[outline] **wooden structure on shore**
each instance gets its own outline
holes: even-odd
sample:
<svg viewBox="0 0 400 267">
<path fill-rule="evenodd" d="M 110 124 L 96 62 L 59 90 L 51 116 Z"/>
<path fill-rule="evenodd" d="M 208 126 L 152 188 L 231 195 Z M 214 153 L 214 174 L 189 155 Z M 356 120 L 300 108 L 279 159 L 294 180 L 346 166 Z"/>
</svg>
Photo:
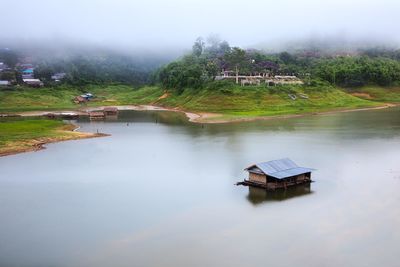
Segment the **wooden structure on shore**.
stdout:
<svg viewBox="0 0 400 267">
<path fill-rule="evenodd" d="M 281 188 L 285 188 L 296 185 L 300 184 L 311 183 L 311 173 L 313 169 L 298 166 L 291 160 L 287 158 L 265 162 L 260 163 L 252 165 L 245 169 L 249 174 L 248 179 L 238 184 L 260 187 L 269 190 L 273 190 Z"/>
<path fill-rule="evenodd" d="M 118 114 L 118 109 L 115 107 L 105 107 L 103 110 L 104 115 L 107 116 L 117 116 Z"/>
<path fill-rule="evenodd" d="M 102 120 L 106 117 L 105 116 L 103 112 L 95 111 L 91 111 L 93 112 L 89 112 L 89 116 L 90 120 Z"/>
<path fill-rule="evenodd" d="M 83 96 L 76 96 L 73 101 L 75 104 L 82 104 L 87 102 L 87 99 L 82 97 Z"/>
</svg>

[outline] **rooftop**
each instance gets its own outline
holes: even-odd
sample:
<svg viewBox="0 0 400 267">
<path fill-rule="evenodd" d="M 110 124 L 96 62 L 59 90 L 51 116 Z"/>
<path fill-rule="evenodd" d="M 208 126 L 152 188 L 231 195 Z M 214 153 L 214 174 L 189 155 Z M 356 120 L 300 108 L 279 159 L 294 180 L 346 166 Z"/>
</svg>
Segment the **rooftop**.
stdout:
<svg viewBox="0 0 400 267">
<path fill-rule="evenodd" d="M 5 80 L 0 80 L 0 85 L 8 85 L 11 83 L 9 81 Z"/>
<path fill-rule="evenodd" d="M 23 82 L 41 82 L 41 80 L 39 79 L 23 79 Z"/>
<path fill-rule="evenodd" d="M 245 169 L 246 170 L 260 173 L 260 172 L 278 179 L 281 179 L 302 174 L 310 172 L 314 170 L 314 169 L 303 167 L 298 166 L 298 165 L 288 158 L 283 158 L 285 159 L 274 160 L 266 162 L 257 163 Z"/>
</svg>

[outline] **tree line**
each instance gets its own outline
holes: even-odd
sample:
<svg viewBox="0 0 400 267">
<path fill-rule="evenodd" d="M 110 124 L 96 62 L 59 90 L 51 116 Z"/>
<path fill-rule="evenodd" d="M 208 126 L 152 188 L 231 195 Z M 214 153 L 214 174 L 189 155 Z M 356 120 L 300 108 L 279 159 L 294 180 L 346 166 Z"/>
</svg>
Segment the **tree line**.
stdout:
<svg viewBox="0 0 400 267">
<path fill-rule="evenodd" d="M 221 74 L 221 70 L 232 71 L 231 75 L 240 74 L 247 75 L 251 74 L 266 73 L 270 75 L 295 75 L 300 78 L 323 82 L 345 87 L 350 87 L 374 84 L 388 86 L 400 83 L 400 50 L 375 48 L 363 50 L 350 55 L 327 54 L 312 50 L 304 50 L 296 52 L 267 53 L 256 49 L 243 49 L 239 47 L 233 47 L 226 41 L 213 37 L 206 40 L 200 37 L 194 42 L 191 52 L 174 61 L 166 64 L 168 58 L 151 57 L 147 56 L 142 58 L 113 53 L 83 54 L 61 58 L 43 57 L 35 61 L 34 77 L 42 79 L 47 84 L 51 83 L 51 76 L 56 73 L 61 72 L 67 73 L 64 82 L 74 85 L 119 83 L 137 86 L 159 83 L 163 88 L 180 92 L 186 89 L 196 90 L 214 84 L 216 87 L 215 77 Z M 17 52 L 10 50 L 0 50 L 0 60 L 12 67 L 16 66 L 21 57 Z M 0 75 L 0 79 L 9 79 L 14 73 L 5 72 Z"/>
<path fill-rule="evenodd" d="M 161 68 L 157 74 L 158 80 L 164 88 L 180 92 L 187 88 L 196 90 L 214 82 L 215 76 L 220 74 L 222 70 L 227 70 L 240 74 L 247 75 L 261 73 L 267 73 L 271 75 L 295 75 L 301 78 L 305 78 L 345 87 L 363 86 L 369 84 L 376 84 L 384 86 L 392 85 L 400 82 L 400 50 L 393 50 L 371 49 L 357 52 L 351 55 L 323 55 L 315 51 L 302 51 L 294 53 L 285 52 L 277 53 L 267 53 L 253 49 L 244 50 L 238 47 L 232 47 L 225 41 L 214 40 L 206 42 L 203 38 L 198 38 L 194 44 L 191 53 Z"/>
</svg>

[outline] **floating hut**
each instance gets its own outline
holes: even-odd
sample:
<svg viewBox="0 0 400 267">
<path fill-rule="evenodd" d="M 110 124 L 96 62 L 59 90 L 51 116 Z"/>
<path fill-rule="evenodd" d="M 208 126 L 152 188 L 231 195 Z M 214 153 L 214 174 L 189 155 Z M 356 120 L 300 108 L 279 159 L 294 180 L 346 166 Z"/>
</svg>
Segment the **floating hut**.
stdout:
<svg viewBox="0 0 400 267">
<path fill-rule="evenodd" d="M 239 184 L 241 184 L 259 187 L 264 188 L 269 190 L 273 190 L 281 188 L 287 188 L 287 187 L 311 182 L 311 173 L 314 169 L 302 167 L 299 166 L 291 160 L 287 158 L 282 159 L 265 162 L 254 164 L 245 169 L 249 174 L 248 179 Z"/>
<path fill-rule="evenodd" d="M 107 116 L 117 116 L 118 114 L 118 109 L 115 107 L 105 107 L 103 110 L 104 115 Z"/>
<path fill-rule="evenodd" d="M 106 117 L 105 116 L 103 112 L 95 111 L 91 111 L 93 112 L 89 112 L 89 116 L 90 120 L 102 120 Z"/>
</svg>

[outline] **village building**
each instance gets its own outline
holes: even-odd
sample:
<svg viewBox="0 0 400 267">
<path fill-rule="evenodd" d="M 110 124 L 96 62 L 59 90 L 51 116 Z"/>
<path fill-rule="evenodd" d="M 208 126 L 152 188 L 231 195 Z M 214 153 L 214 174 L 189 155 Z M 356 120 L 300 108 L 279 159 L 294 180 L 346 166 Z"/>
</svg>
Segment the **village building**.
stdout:
<svg viewBox="0 0 400 267">
<path fill-rule="evenodd" d="M 81 97 L 86 99 L 88 101 L 92 99 L 94 97 L 93 94 L 89 93 L 85 93 L 85 94 L 80 95 Z"/>
<path fill-rule="evenodd" d="M 0 86 L 10 86 L 11 84 L 11 82 L 6 80 L 0 80 Z"/>
<path fill-rule="evenodd" d="M 287 158 L 282 159 L 265 162 L 260 163 L 252 165 L 245 169 L 249 173 L 248 180 L 243 181 L 243 184 L 253 186 L 261 187 L 269 190 L 273 190 L 281 188 L 286 188 L 294 185 L 307 183 L 311 182 L 311 173 L 313 169 L 299 166 L 291 160 Z"/>
<path fill-rule="evenodd" d="M 55 73 L 55 74 L 51 76 L 51 79 L 55 81 L 55 82 L 59 82 L 63 79 L 65 78 L 66 74 L 67 73 Z"/>
<path fill-rule="evenodd" d="M 0 62 L 0 72 L 4 70 L 8 69 L 8 67 L 4 62 Z"/>
<path fill-rule="evenodd" d="M 25 75 L 33 75 L 34 71 L 33 68 L 28 68 L 30 69 L 26 69 L 22 70 L 22 74 Z"/>
<path fill-rule="evenodd" d="M 250 75 L 241 75 L 237 72 L 233 71 L 223 70 L 219 75 L 215 76 L 215 80 L 234 80 L 237 84 L 241 83 L 241 86 L 252 85 L 260 85 L 262 82 L 269 86 L 272 85 L 298 84 L 303 84 L 303 81 L 296 76 L 292 75 L 286 75 L 284 76 L 280 75 L 272 76 L 268 73 L 253 73 Z"/>
<path fill-rule="evenodd" d="M 32 79 L 28 78 L 30 79 L 23 79 L 23 82 L 27 85 L 33 87 L 42 87 L 44 86 L 43 82 L 39 79 Z"/>
<path fill-rule="evenodd" d="M 294 84 L 298 84 L 300 85 L 305 83 L 297 77 L 297 76 L 292 75 L 280 76 L 277 75 L 272 78 L 264 80 L 267 85 L 275 85 Z"/>
</svg>

